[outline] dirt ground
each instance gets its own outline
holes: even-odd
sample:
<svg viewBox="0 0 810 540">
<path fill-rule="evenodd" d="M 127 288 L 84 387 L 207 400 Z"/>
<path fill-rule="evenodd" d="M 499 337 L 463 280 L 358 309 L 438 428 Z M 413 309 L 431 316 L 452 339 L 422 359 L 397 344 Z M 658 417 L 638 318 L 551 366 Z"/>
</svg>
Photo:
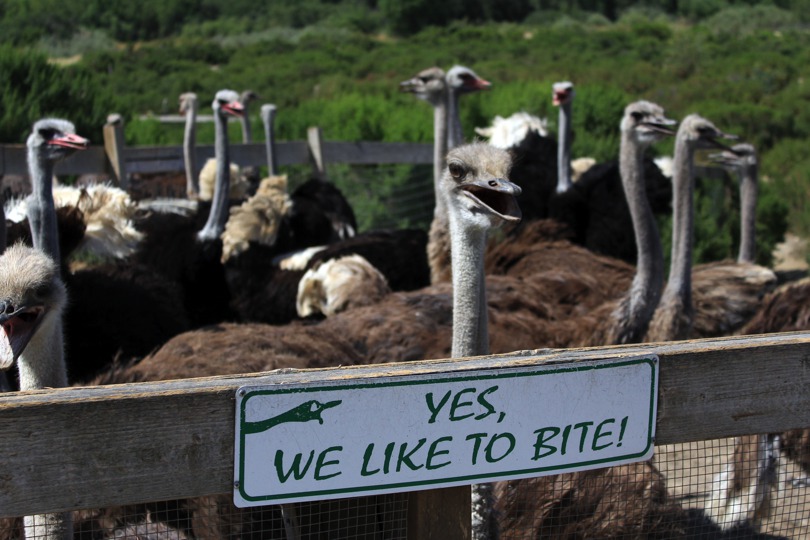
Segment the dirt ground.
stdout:
<svg viewBox="0 0 810 540">
<path fill-rule="evenodd" d="M 667 478 L 667 486 L 671 494 L 684 508 L 695 509 L 697 513 L 708 505 L 712 479 L 722 471 L 733 451 L 734 438 L 692 443 L 660 446 L 656 447 L 655 464 Z M 802 472 L 785 458 L 779 458 L 778 487 L 774 495 L 771 516 L 763 521 L 757 531 L 751 529 L 730 531 L 720 534 L 696 533 L 695 538 L 750 539 L 810 539 L 810 487 L 795 486 L 790 480 L 803 478 Z"/>
</svg>

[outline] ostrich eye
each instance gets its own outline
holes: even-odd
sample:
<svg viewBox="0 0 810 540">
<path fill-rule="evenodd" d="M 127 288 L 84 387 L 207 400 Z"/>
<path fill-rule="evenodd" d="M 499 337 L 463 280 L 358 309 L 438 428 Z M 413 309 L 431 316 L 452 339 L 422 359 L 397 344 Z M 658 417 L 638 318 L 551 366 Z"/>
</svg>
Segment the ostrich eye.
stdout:
<svg viewBox="0 0 810 540">
<path fill-rule="evenodd" d="M 465 173 L 464 167 L 458 163 L 451 163 L 447 166 L 452 177 L 456 179 L 460 179 L 464 177 Z"/>
<path fill-rule="evenodd" d="M 631 116 L 634 117 L 632 118 L 638 122 L 642 121 L 643 117 L 644 119 L 644 114 L 640 112 L 636 111 L 637 112 L 631 112 Z"/>
<path fill-rule="evenodd" d="M 56 130 L 55 130 L 51 128 L 44 128 L 40 130 L 39 131 L 39 132 L 42 138 L 46 140 L 50 140 L 54 138 L 56 134 Z"/>
<path fill-rule="evenodd" d="M 34 292 L 35 296 L 40 299 L 45 297 L 49 295 L 51 291 L 51 286 L 47 284 L 43 284 L 36 287 Z"/>
</svg>

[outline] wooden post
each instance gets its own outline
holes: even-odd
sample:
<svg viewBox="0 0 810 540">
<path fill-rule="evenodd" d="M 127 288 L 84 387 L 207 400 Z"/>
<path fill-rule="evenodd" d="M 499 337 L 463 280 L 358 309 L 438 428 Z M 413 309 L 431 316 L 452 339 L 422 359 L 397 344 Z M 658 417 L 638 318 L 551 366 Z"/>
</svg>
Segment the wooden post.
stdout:
<svg viewBox="0 0 810 540">
<path fill-rule="evenodd" d="M 322 132 L 320 127 L 309 127 L 307 133 L 307 140 L 311 158 L 313 165 L 315 174 L 319 179 L 326 180 L 326 176 L 322 148 Z"/>
<path fill-rule="evenodd" d="M 471 495 L 470 486 L 455 487 L 413 492 L 409 494 L 408 502 L 407 535 L 408 540 L 466 540 L 471 538 Z"/>
<path fill-rule="evenodd" d="M 105 152 L 112 166 L 119 187 L 125 190 L 129 189 L 125 160 L 125 146 L 124 129 L 121 120 L 106 123 L 103 130 Z"/>
<path fill-rule="evenodd" d="M 261 117 L 264 125 L 265 137 L 265 142 L 269 175 L 273 176 L 278 174 L 278 167 L 277 158 L 275 150 L 274 125 L 274 121 L 277 107 L 273 104 L 266 104 L 261 106 Z"/>
</svg>

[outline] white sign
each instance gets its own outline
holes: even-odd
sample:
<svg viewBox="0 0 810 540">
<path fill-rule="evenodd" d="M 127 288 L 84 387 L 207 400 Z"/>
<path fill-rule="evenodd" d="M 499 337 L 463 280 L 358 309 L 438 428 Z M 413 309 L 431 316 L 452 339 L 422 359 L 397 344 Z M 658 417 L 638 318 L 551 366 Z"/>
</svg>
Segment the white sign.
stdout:
<svg viewBox="0 0 810 540">
<path fill-rule="evenodd" d="M 652 458 L 657 401 L 658 359 L 652 356 L 570 364 L 328 382 L 319 384 L 290 384 L 242 387 L 237 391 L 234 502 L 241 507 L 416 490 L 584 470 Z"/>
</svg>

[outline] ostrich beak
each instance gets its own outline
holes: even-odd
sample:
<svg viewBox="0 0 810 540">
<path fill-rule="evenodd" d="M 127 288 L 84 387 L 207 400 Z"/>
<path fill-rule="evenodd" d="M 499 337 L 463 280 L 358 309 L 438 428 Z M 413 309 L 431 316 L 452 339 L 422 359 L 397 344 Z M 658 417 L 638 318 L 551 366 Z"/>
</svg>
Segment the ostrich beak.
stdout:
<svg viewBox="0 0 810 540">
<path fill-rule="evenodd" d="M 233 101 L 222 106 L 223 110 L 232 115 L 238 117 L 242 117 L 244 113 L 244 107 L 242 103 L 238 101 Z"/>
<path fill-rule="evenodd" d="M 487 180 L 481 180 L 458 186 L 466 196 L 473 200 L 479 208 L 508 222 L 518 223 L 521 219 L 522 213 L 515 197 L 522 192 L 520 187 L 508 180 L 501 178 L 494 178 Z"/>
<path fill-rule="evenodd" d="M 22 353 L 33 336 L 44 314 L 44 307 L 40 305 L 21 307 L 9 313 L 5 313 L 10 307 L 6 302 L 0 302 L 0 307 L 6 308 L 0 315 L 0 354 L 0 370 L 7 370 Z"/>
<path fill-rule="evenodd" d="M 86 149 L 89 143 L 89 140 L 78 135 L 72 134 L 68 134 L 61 137 L 56 137 L 48 141 L 48 144 L 65 147 L 73 149 L 82 150 Z"/>
</svg>

